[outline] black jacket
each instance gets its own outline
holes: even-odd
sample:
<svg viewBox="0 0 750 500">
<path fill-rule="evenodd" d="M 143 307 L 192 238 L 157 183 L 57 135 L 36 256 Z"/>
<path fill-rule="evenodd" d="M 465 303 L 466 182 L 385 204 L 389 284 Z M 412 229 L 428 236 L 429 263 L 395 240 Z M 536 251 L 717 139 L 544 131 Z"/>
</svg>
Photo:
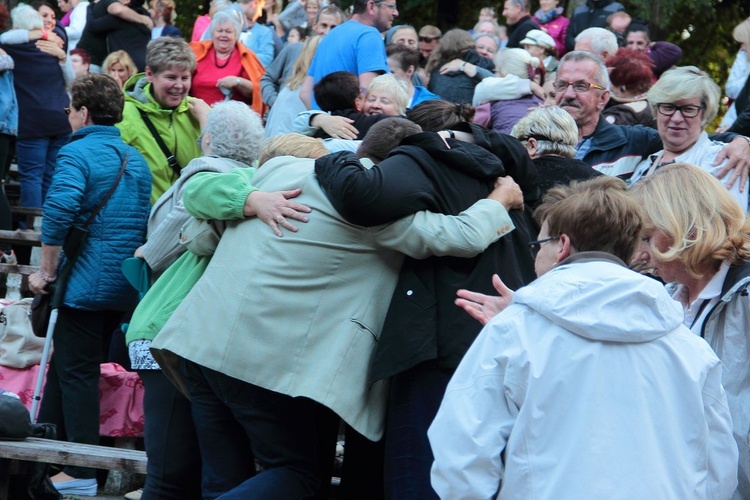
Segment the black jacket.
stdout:
<svg viewBox="0 0 750 500">
<path fill-rule="evenodd" d="M 536 170 L 521 144 L 510 136 L 502 136 L 477 126 L 467 124 L 466 129 L 474 133 L 476 145 L 449 139 L 450 150 L 435 133 L 423 133 L 408 137 L 381 163 L 369 171 L 363 169 L 352 153 L 340 153 L 319 159 L 315 164 L 318 180 L 337 210 L 350 222 L 368 226 L 389 222 L 421 210 L 456 215 L 489 194 L 497 176 L 512 175 L 526 193 L 529 202 L 537 202 Z M 526 285 L 534 279 L 534 263 L 527 244 L 536 237 L 538 229 L 531 216 L 531 208 L 524 211 L 513 210 L 510 214 L 516 229 L 493 244 L 483 253 L 473 258 L 435 257 L 422 260 L 406 258 L 387 314 L 369 376 L 371 383 L 404 371 L 424 361 L 435 360 L 441 368 L 454 370 L 483 326 L 454 304 L 458 288 L 466 288 L 488 294 L 496 294 L 491 284 L 492 273 L 498 273 L 506 284 L 514 289 Z"/>
<path fill-rule="evenodd" d="M 750 79 L 749 77 L 735 102 L 735 107 L 737 114 L 737 118 L 728 130 L 730 132 L 746 136 L 750 136 Z"/>
<path fill-rule="evenodd" d="M 525 16 L 516 23 L 507 27 L 507 33 L 508 37 L 507 48 L 523 48 L 520 43 L 525 38 L 528 31 L 535 29 L 539 30 L 541 28 L 536 21 L 530 16 Z"/>
<path fill-rule="evenodd" d="M 584 181 L 599 176 L 603 175 L 581 160 L 556 156 L 541 156 L 533 160 L 538 172 L 540 193 L 542 197 L 547 191 L 553 187 L 563 185 L 567 185 L 575 181 Z"/>
<path fill-rule="evenodd" d="M 461 72 L 453 72 L 444 74 L 440 74 L 440 68 L 441 64 L 431 73 L 428 86 L 428 90 L 438 95 L 444 100 L 454 103 L 461 104 L 471 104 L 476 86 L 481 80 L 479 73 L 472 78 Z M 492 60 L 482 57 L 475 50 L 471 49 L 463 53 L 460 58 L 464 61 L 494 72 L 495 68 Z"/>
<path fill-rule="evenodd" d="M 566 38 L 566 49 L 570 51 L 575 47 L 575 38 L 584 30 L 591 27 L 605 27 L 607 17 L 616 12 L 625 10 L 624 6 L 615 0 L 588 0 L 586 4 L 575 9 L 570 21 L 567 31 Z"/>
</svg>

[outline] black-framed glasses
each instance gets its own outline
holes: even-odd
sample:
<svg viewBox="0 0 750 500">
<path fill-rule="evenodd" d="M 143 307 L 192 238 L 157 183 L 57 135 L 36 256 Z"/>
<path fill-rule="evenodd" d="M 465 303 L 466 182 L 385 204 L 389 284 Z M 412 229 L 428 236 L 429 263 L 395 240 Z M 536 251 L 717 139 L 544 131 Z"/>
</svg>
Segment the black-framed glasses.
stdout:
<svg viewBox="0 0 750 500">
<path fill-rule="evenodd" d="M 66 107 L 65 106 L 64 111 L 66 115 L 70 115 L 71 111 L 72 111 L 71 107 Z"/>
<path fill-rule="evenodd" d="M 565 92 L 567 88 L 572 86 L 574 92 L 579 93 L 583 93 L 587 92 L 592 89 L 601 90 L 607 90 L 606 88 L 596 84 L 589 82 L 584 81 L 572 82 L 574 83 L 558 80 L 553 83 L 553 88 L 558 92 Z"/>
<path fill-rule="evenodd" d="M 533 257 L 536 258 L 541 249 L 542 244 L 550 241 L 557 240 L 559 237 L 550 237 L 543 239 L 529 242 L 528 244 L 531 251 Z"/>
<path fill-rule="evenodd" d="M 419 36 L 418 38 L 420 42 L 426 43 L 430 43 L 436 40 L 439 40 L 440 38 L 439 36 L 431 37 L 423 36 Z"/>
<path fill-rule="evenodd" d="M 656 106 L 658 112 L 665 116 L 673 116 L 678 110 L 684 118 L 695 118 L 706 105 L 686 105 L 680 106 L 670 103 L 658 103 Z"/>
</svg>

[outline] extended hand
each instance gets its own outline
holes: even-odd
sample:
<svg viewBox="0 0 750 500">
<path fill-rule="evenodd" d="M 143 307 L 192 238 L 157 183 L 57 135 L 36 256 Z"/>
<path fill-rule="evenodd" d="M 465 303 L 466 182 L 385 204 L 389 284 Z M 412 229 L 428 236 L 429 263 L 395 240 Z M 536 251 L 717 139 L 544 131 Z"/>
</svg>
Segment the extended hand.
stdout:
<svg viewBox="0 0 750 500">
<path fill-rule="evenodd" d="M 743 193 L 748 179 L 748 172 L 750 169 L 750 144 L 744 137 L 736 137 L 733 141 L 726 145 L 718 154 L 713 166 L 719 165 L 726 158 L 727 164 L 714 175 L 720 180 L 731 171 L 731 176 L 729 181 L 725 186 L 730 190 L 739 177 L 741 183 L 739 189 Z"/>
<path fill-rule="evenodd" d="M 457 306 L 461 307 L 477 320 L 483 325 L 487 324 L 493 317 L 503 311 L 510 303 L 514 295 L 514 291 L 508 288 L 502 281 L 497 274 L 493 274 L 492 281 L 494 287 L 501 296 L 491 296 L 462 289 L 457 291 L 458 299 L 454 302 Z"/>
<path fill-rule="evenodd" d="M 523 211 L 524 205 L 523 194 L 520 187 L 509 175 L 505 177 L 498 177 L 495 183 L 495 188 L 488 196 L 488 198 L 502 203 L 508 211 L 515 209 Z"/>
</svg>

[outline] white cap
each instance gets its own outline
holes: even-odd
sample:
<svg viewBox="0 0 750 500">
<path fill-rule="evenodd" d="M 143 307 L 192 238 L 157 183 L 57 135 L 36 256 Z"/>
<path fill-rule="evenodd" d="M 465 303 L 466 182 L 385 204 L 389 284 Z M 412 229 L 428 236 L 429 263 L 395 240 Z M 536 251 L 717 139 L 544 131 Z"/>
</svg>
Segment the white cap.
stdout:
<svg viewBox="0 0 750 500">
<path fill-rule="evenodd" d="M 526 37 L 519 43 L 522 45 L 534 45 L 546 48 L 551 49 L 555 48 L 555 42 L 553 38 L 548 34 L 540 30 L 533 29 L 527 32 Z"/>
</svg>

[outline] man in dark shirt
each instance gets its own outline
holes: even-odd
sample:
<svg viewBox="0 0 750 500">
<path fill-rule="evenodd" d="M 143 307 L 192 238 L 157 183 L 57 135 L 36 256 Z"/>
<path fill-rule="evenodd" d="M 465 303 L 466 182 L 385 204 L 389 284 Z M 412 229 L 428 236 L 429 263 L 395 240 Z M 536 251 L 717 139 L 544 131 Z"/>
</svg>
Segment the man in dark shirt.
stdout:
<svg viewBox="0 0 750 500">
<path fill-rule="evenodd" d="M 520 43 L 526 36 L 527 32 L 533 29 L 540 29 L 539 25 L 534 21 L 530 14 L 530 4 L 529 0 L 506 0 L 504 6 L 502 14 L 506 19 L 508 27 L 508 37 L 507 48 L 522 48 Z"/>
</svg>

